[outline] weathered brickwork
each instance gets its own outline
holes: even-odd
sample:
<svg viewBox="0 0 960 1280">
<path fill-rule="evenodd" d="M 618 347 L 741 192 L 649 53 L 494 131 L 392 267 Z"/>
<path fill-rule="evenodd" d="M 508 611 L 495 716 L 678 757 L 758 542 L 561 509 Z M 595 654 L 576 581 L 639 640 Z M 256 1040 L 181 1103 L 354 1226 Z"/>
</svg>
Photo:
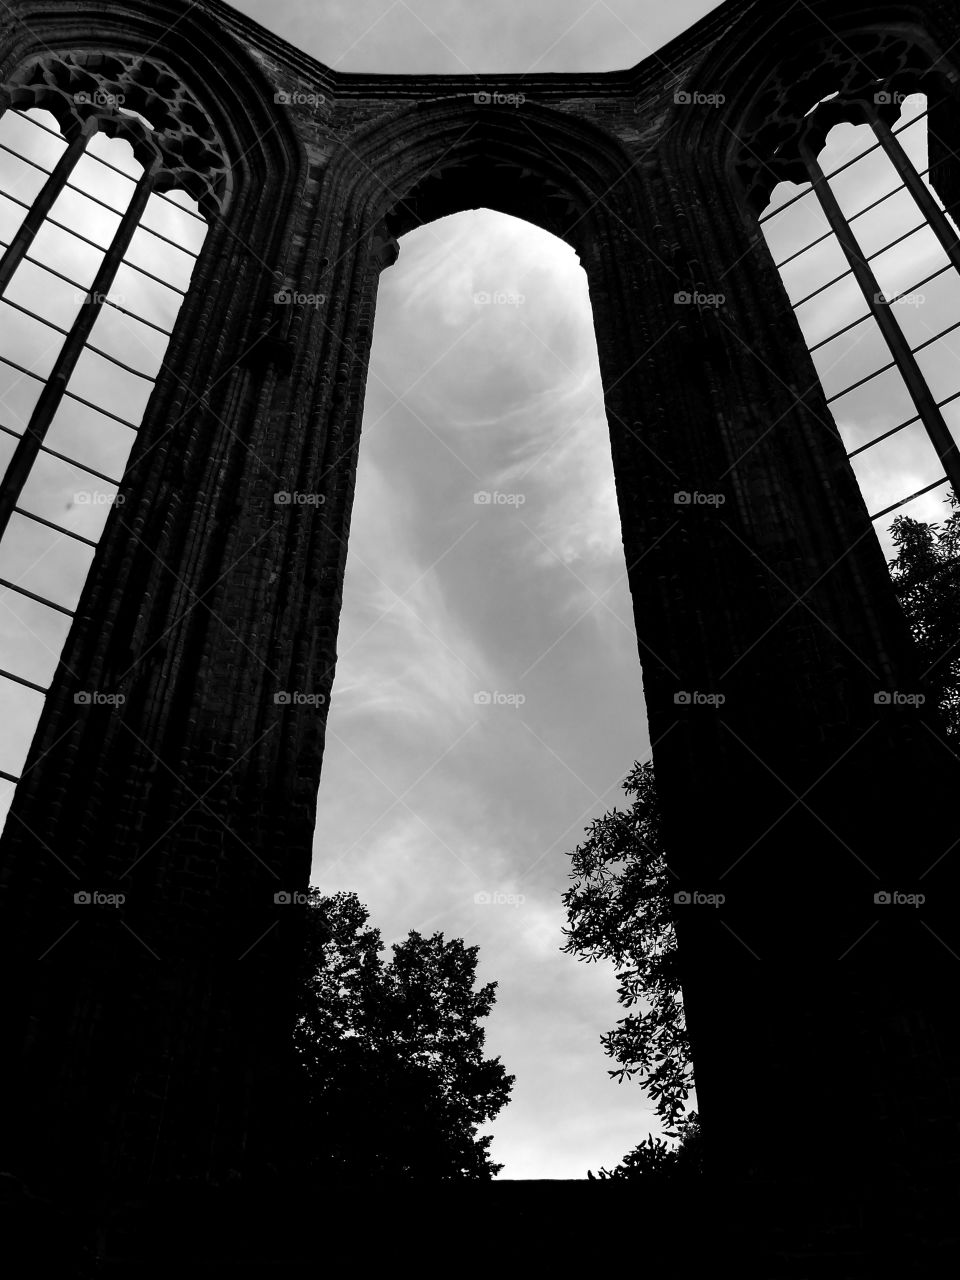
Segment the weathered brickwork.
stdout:
<svg viewBox="0 0 960 1280">
<path fill-rule="evenodd" d="M 724 913 L 691 911 L 678 920 L 700 1104 L 713 1166 L 724 1178 L 777 1186 L 821 1166 L 826 1145 L 852 1180 L 881 1168 L 916 1190 L 956 1183 L 960 1046 L 953 1007 L 958 968 L 956 760 L 945 750 L 929 707 L 877 714 L 876 690 L 923 688 L 880 550 L 790 307 L 755 221 L 766 148 L 778 147 L 777 120 L 829 93 L 857 50 L 883 49 L 881 75 L 937 96 L 940 137 L 960 139 L 956 68 L 960 15 L 948 3 L 768 5 L 732 0 L 648 62 L 616 74 L 466 77 L 335 74 L 216 1 L 10 0 L 0 21 L 1 102 L 20 101 L 40 55 L 155 59 L 180 81 L 227 157 L 209 233 L 125 480 L 123 513 L 111 516 L 67 644 L 65 666 L 127 697 L 122 707 L 77 709 L 68 677 L 52 691 L 0 847 L 11 1044 L 4 1097 L 18 1099 L 9 1164 L 40 1188 L 78 1177 L 125 1187 L 251 1173 L 277 1158 L 298 911 L 275 905 L 274 893 L 306 887 L 324 736 L 323 706 L 275 703 L 282 690 L 329 697 L 377 282 L 405 231 L 439 216 L 480 205 L 528 218 L 574 246 L 589 278 L 657 774 L 677 875 L 706 891 L 723 881 Z M 876 920 L 875 889 L 914 886 L 927 869 L 925 917 Z M 123 888 L 126 907 L 77 917 L 72 894 L 80 884 Z M 682 289 L 725 293 L 723 315 L 673 303 Z M 724 693 L 723 714 L 673 702 L 678 688 Z M 725 506 L 677 506 L 677 489 L 725 494 Z M 721 107 L 677 104 L 677 87 L 725 97 Z M 316 506 L 277 505 L 280 490 L 320 495 Z M 284 290 L 323 298 L 313 306 L 276 301 Z M 523 95 L 519 106 L 476 100 L 481 95 Z M 897 32 L 901 55 L 867 32 Z M 942 161 L 944 200 L 954 178 Z"/>
</svg>

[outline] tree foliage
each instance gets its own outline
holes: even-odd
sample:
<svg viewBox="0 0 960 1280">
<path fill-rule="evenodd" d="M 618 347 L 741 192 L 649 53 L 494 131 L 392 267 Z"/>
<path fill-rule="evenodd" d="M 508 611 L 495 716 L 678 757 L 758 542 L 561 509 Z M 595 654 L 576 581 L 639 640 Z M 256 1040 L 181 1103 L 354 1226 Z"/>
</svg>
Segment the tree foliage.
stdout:
<svg viewBox="0 0 960 1280">
<path fill-rule="evenodd" d="M 944 717 L 948 735 L 952 740 L 960 740 L 960 504 L 952 492 L 949 499 L 950 515 L 942 525 L 924 523 L 902 516 L 896 518 L 891 527 L 897 554 L 889 565 L 896 593 L 905 612 L 918 649 L 924 677 Z"/>
<path fill-rule="evenodd" d="M 670 871 L 663 841 L 652 763 L 636 763 L 622 785 L 632 804 L 625 810 L 614 809 L 592 823 L 585 841 L 571 855 L 571 887 L 562 898 L 568 915 L 564 951 L 586 961 L 611 960 L 616 967 L 618 1001 L 628 1012 L 601 1041 L 607 1054 L 619 1064 L 609 1074 L 620 1081 L 636 1077 L 647 1092 L 676 1147 L 652 1135 L 629 1153 L 614 1171 L 600 1170 L 600 1177 L 677 1176 L 700 1168 L 701 1137 L 696 1112 L 683 1116 L 694 1081 L 678 969 Z M 898 516 L 891 527 L 897 553 L 888 568 L 919 651 L 924 677 L 944 716 L 949 737 L 960 741 L 960 505 L 954 494 L 949 495 L 950 515 L 941 527 Z"/>
<path fill-rule="evenodd" d="M 428 938 L 415 931 L 393 947 L 393 957 L 385 962 L 380 932 L 367 924 L 368 912 L 353 892 L 325 896 L 312 888 L 307 913 L 306 973 L 301 986 L 294 1045 L 304 1073 L 306 1142 L 311 1176 L 362 1180 L 423 1179 L 490 1179 L 502 1166 L 492 1163 L 488 1152 L 491 1137 L 476 1134 L 479 1127 L 496 1116 L 508 1100 L 513 1081 L 498 1060 L 483 1058 L 485 1033 L 480 1023 L 494 1005 L 496 982 L 474 990 L 478 949 L 436 933 Z"/>
<path fill-rule="evenodd" d="M 679 1122 L 694 1081 L 679 977 L 670 877 L 662 837 L 652 763 L 635 763 L 622 788 L 634 800 L 628 810 L 614 809 L 592 823 L 586 841 L 571 854 L 574 885 L 562 896 L 568 920 L 563 951 L 586 961 L 610 960 L 615 964 L 619 1003 L 629 1012 L 601 1039 L 606 1054 L 620 1064 L 608 1074 L 621 1081 L 638 1076 L 668 1129 Z"/>
</svg>

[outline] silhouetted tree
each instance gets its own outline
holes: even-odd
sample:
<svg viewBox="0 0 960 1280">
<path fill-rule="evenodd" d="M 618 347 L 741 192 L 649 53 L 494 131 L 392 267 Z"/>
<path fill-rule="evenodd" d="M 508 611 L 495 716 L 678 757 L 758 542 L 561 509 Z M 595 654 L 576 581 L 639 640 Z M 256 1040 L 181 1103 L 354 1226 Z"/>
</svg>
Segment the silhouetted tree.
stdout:
<svg viewBox="0 0 960 1280">
<path fill-rule="evenodd" d="M 353 892 L 325 896 L 312 888 L 307 911 L 306 975 L 301 987 L 295 1043 L 305 1079 L 305 1141 L 310 1176 L 361 1181 L 403 1179 L 491 1179 L 500 1168 L 489 1157 L 490 1136 L 477 1137 L 478 1127 L 495 1117 L 508 1100 L 513 1080 L 498 1060 L 483 1058 L 485 1032 L 479 1023 L 494 1006 L 496 982 L 474 991 L 478 947 L 466 947 L 461 939 L 445 941 L 441 932 L 426 938 L 414 930 L 393 948 L 393 957 L 385 963 L 380 931 L 367 925 L 368 912 Z"/>
<path fill-rule="evenodd" d="M 619 1003 L 629 1011 L 601 1041 L 607 1054 L 620 1064 L 608 1073 L 621 1081 L 638 1076 L 667 1128 L 678 1125 L 693 1084 L 691 1056 L 683 1008 L 673 917 L 673 902 L 663 843 L 652 763 L 636 763 L 622 786 L 633 801 L 627 810 L 614 809 L 592 823 L 586 841 L 571 854 L 573 886 L 562 896 L 568 920 L 563 951 L 587 962 L 610 960 L 615 964 Z"/>
<path fill-rule="evenodd" d="M 897 554 L 889 564 L 895 590 L 907 617 L 920 654 L 924 677 L 944 717 L 948 737 L 960 742 L 960 505 L 952 492 L 947 500 L 951 513 L 942 525 L 924 523 L 902 516 L 895 519 L 891 527 Z"/>
<path fill-rule="evenodd" d="M 600 1170 L 600 1177 L 675 1176 L 700 1168 L 701 1136 L 695 1111 L 684 1117 L 684 1106 L 694 1085 L 677 961 L 671 885 L 663 843 L 653 765 L 636 763 L 622 785 L 632 802 L 627 810 L 612 809 L 588 828 L 588 839 L 571 854 L 573 886 L 562 896 L 568 923 L 563 951 L 585 961 L 611 960 L 617 968 L 618 1000 L 628 1012 L 601 1041 L 607 1054 L 620 1064 L 608 1073 L 619 1080 L 638 1077 L 677 1148 L 650 1134 L 612 1171 Z M 960 505 L 952 492 L 947 500 L 951 513 L 942 526 L 898 516 L 890 527 L 897 553 L 889 566 L 895 590 L 907 616 L 929 684 L 946 721 L 948 735 L 960 742 Z"/>
</svg>

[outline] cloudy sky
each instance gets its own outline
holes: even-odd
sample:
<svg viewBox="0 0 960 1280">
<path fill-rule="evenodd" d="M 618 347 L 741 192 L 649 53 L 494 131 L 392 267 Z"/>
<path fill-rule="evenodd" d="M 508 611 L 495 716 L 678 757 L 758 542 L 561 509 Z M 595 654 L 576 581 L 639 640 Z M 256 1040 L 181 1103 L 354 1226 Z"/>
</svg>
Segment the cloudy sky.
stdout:
<svg viewBox="0 0 960 1280">
<path fill-rule="evenodd" d="M 621 778 L 649 750 L 636 638 L 626 582 L 587 282 L 572 250 L 536 227 L 480 209 L 442 220 L 403 237 L 399 262 L 382 275 L 367 396 L 334 691 L 318 810 L 312 880 L 324 890 L 355 889 L 389 944 L 413 929 L 461 937 L 480 948 L 480 979 L 500 983 L 486 1045 L 517 1076 L 512 1101 L 492 1128 L 503 1177 L 576 1177 L 613 1163 L 657 1125 L 640 1088 L 610 1081 L 599 1038 L 619 1017 L 612 971 L 559 954 L 568 858 L 590 821 L 619 802 Z M 615 69 L 638 62 L 714 6 L 695 3 L 487 3 L 484 7 L 435 2 L 247 0 L 236 7 L 331 66 L 348 71 L 512 72 Z M 84 290 L 55 294 L 54 276 L 25 265 L 0 303 L 0 354 L 44 376 L 62 339 L 10 303 L 66 326 L 82 303 Z M 96 333 L 98 343 L 144 373 L 139 380 L 88 355 L 73 386 L 106 410 L 137 420 L 165 344 L 156 330 L 108 313 Z M 18 516 L 0 545 L 0 576 L 73 608 L 92 550 Z M 861 296 L 843 280 L 805 303 L 800 300 L 846 268 L 828 239 L 783 268 L 784 279 L 809 343 L 819 342 L 867 312 Z M 45 606 L 5 590 L 0 597 L 0 665 L 44 686 L 52 677 L 68 620 Z M 21 501 L 27 509 L 95 540 L 114 489 L 45 456 Z M 872 512 L 939 478 L 938 463 L 919 427 L 908 427 L 854 462 Z M 129 259 L 186 288 L 193 258 L 149 233 L 151 227 L 196 253 L 204 228 L 187 210 L 154 199 Z M 110 418 L 74 403 L 56 422 L 50 445 L 112 477 L 121 473 L 132 436 Z M 838 398 L 833 409 L 849 449 L 855 449 L 911 415 L 896 373 Z M 870 318 L 819 349 L 814 359 L 829 396 L 842 391 L 889 359 Z M 786 184 L 775 193 L 765 234 L 778 262 L 828 229 L 815 199 Z M 960 306 L 952 270 L 897 304 L 896 314 L 914 345 L 941 331 Z M 898 293 L 940 268 L 942 252 L 922 230 L 873 261 L 882 289 Z M 0 768 L 17 773 L 35 726 L 42 695 L 0 680 L 6 736 Z M 895 187 L 888 165 L 874 151 L 831 182 L 849 218 Z M 126 267 L 110 297 L 163 328 L 173 325 L 178 296 Z M 851 223 L 871 254 L 919 223 L 915 205 L 895 195 Z M 87 286 L 99 261 L 97 251 L 48 225 L 32 256 Z M 0 142 L 49 169 L 63 146 L 57 139 L 8 114 L 0 124 Z M 21 431 L 41 385 L 0 364 L 0 422 Z M 117 218 L 67 192 L 59 216 L 104 245 Z M 960 388 L 951 334 L 920 357 L 940 399 Z M 122 209 L 133 184 L 91 162 L 76 180 L 81 188 Z M 39 189 L 44 173 L 0 151 L 0 186 L 28 202 Z M 836 128 L 821 163 L 833 171 L 872 144 L 865 129 Z M 926 167 L 923 103 L 904 107 L 903 145 L 921 170 Z M 92 146 L 135 179 L 138 169 L 125 143 L 97 140 Z M 0 238 L 8 241 L 23 209 L 0 198 Z M 907 508 L 926 519 L 942 515 L 942 494 L 935 491 Z M 16 440 L 0 433 L 1 466 Z"/>
</svg>

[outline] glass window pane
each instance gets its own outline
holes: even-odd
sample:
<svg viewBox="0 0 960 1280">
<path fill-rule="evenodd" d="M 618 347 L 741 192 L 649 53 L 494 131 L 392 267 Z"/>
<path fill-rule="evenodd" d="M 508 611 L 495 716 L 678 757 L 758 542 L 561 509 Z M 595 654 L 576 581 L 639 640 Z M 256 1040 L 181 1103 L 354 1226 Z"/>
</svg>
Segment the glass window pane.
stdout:
<svg viewBox="0 0 960 1280">
<path fill-rule="evenodd" d="M 796 314 L 809 347 L 829 337 L 839 329 L 862 316 L 868 314 L 869 309 L 859 285 L 852 275 L 848 275 L 813 298 L 797 306 Z"/>
<path fill-rule="evenodd" d="M 142 267 L 181 290 L 187 290 L 195 262 L 192 256 L 164 242 L 140 228 L 135 232 L 125 256 L 126 261 Z"/>
<path fill-rule="evenodd" d="M 821 168 L 828 175 L 867 151 L 875 145 L 877 140 L 870 126 L 864 123 L 855 125 L 847 121 L 834 126 L 828 133 L 824 146 L 818 158 Z"/>
<path fill-rule="evenodd" d="M 948 258 L 931 228 L 926 225 L 903 241 L 873 258 L 870 264 L 881 290 L 885 296 L 890 297 L 914 286 L 918 282 L 948 263 Z"/>
<path fill-rule="evenodd" d="M 45 379 L 51 371 L 64 340 L 62 335 L 41 322 L 25 315 L 0 301 L 0 354 Z"/>
<path fill-rule="evenodd" d="M 807 194 L 760 225 L 774 259 L 778 263 L 831 230 L 819 200 L 809 188 Z M 794 197 L 800 189 L 796 184 L 784 182 L 779 184 L 772 194 L 767 213 Z"/>
<path fill-rule="evenodd" d="M 892 163 L 882 150 L 878 148 L 854 163 L 847 169 L 829 179 L 830 187 L 836 197 L 844 216 L 848 218 L 870 205 L 881 196 L 896 189 L 900 184 L 900 180 Z"/>
<path fill-rule="evenodd" d="M 0 667 L 46 687 L 57 669 L 59 657 L 71 623 L 69 617 L 7 588 L 0 587 Z M 7 736 L 6 731 L 0 735 L 0 743 Z M 41 705 L 37 702 L 37 717 Z"/>
<path fill-rule="evenodd" d="M 851 459 L 851 464 L 859 482 L 868 510 L 872 515 L 944 476 L 943 467 L 933 448 L 922 424 L 918 422 L 910 425 Z"/>
<path fill-rule="evenodd" d="M 74 186 L 108 204 L 122 213 L 129 204 L 136 186 L 135 181 L 120 174 L 88 155 L 83 155 L 73 169 L 69 181 Z"/>
<path fill-rule="evenodd" d="M 850 224 L 858 244 L 864 255 L 871 255 L 883 249 L 896 238 L 922 221 L 917 205 L 910 193 L 902 189 L 878 205 L 852 220 Z"/>
<path fill-rule="evenodd" d="M 82 462 L 111 477 L 122 478 L 135 437 L 133 430 L 122 425 L 69 397 L 65 397 L 58 408 L 45 438 L 45 444 L 50 448 Z"/>
<path fill-rule="evenodd" d="M 9 245 L 12 241 L 27 214 L 27 210 L 0 193 L 0 240 L 5 245 Z"/>
<path fill-rule="evenodd" d="M 927 282 L 920 289 L 907 292 L 902 299 L 891 305 L 890 309 L 912 348 L 926 341 L 960 319 L 960 277 L 952 268 L 933 280 Z"/>
<path fill-rule="evenodd" d="M 916 354 L 917 362 L 935 398 L 939 401 L 952 394 L 960 384 L 960 330 L 955 329 Z"/>
<path fill-rule="evenodd" d="M 0 421 L 4 426 L 21 433 L 27 424 L 42 391 L 44 383 L 40 380 L 29 376 L 0 361 Z"/>
<path fill-rule="evenodd" d="M 890 531 L 890 526 L 896 517 L 902 515 L 926 523 L 941 523 L 946 517 L 947 512 L 945 501 L 949 488 L 948 484 L 944 483 L 875 521 L 874 526 L 879 538 L 881 546 L 888 561 L 896 556 L 896 551 Z"/>
<path fill-rule="evenodd" d="M 87 143 L 86 152 L 89 156 L 103 160 L 109 165 L 116 167 L 135 180 L 142 175 L 143 167 L 134 157 L 132 146 L 125 139 L 113 138 L 98 132 Z"/>
<path fill-rule="evenodd" d="M 835 236 L 831 235 L 828 239 L 801 254 L 781 268 L 780 273 L 791 302 L 795 303 L 829 281 L 846 273 L 849 269 L 847 259 Z"/>
<path fill-rule="evenodd" d="M 180 294 L 125 264 L 120 264 L 110 296 L 126 308 L 168 332 L 172 330 L 183 299 Z"/>
<path fill-rule="evenodd" d="M 49 172 L 54 168 L 68 145 L 62 135 L 55 136 L 15 110 L 7 110 L 0 119 L 0 143 L 39 165 Z M 55 119 L 49 112 L 34 113 L 43 119 L 60 133 Z"/>
<path fill-rule="evenodd" d="M 38 723 L 43 703 L 43 695 L 0 676 L 0 714 L 5 731 L 0 737 L 0 769 L 15 776 L 20 776 Z M 0 821 L 4 817 L 12 795 L 13 785 L 4 779 L 0 779 Z"/>
<path fill-rule="evenodd" d="M 202 246 L 206 231 L 206 224 L 161 196 L 157 194 L 151 194 L 141 219 L 141 225 L 157 232 L 180 245 L 184 250 L 197 255 Z"/>
<path fill-rule="evenodd" d="M 110 361 L 85 348 L 68 383 L 68 391 L 135 424 L 139 424 L 154 384 L 122 369 Z"/>
<path fill-rule="evenodd" d="M 161 366 L 168 342 L 167 336 L 159 333 L 134 318 L 105 305 L 97 317 L 89 338 L 90 344 L 123 361 L 151 378 L 155 378 Z"/>
<path fill-rule="evenodd" d="M 875 320 L 871 317 L 823 346 L 813 353 L 813 359 L 826 395 L 830 397 L 889 363 L 891 359 L 890 351 Z"/>
<path fill-rule="evenodd" d="M 28 163 L 27 161 L 0 148 L 0 189 L 20 201 L 31 204 L 43 187 L 47 177 L 46 173 Z"/>
<path fill-rule="evenodd" d="M 33 263 L 21 262 L 13 276 L 3 296 L 21 305 L 62 328 L 69 329 L 86 301 L 87 293 L 79 286 L 70 284 Z"/>
<path fill-rule="evenodd" d="M 92 285 L 104 256 L 103 252 L 85 243 L 67 231 L 52 225 L 49 221 L 45 221 L 32 242 L 30 257 L 70 278 L 87 289 Z"/>
<path fill-rule="evenodd" d="M 68 609 L 75 609 L 94 551 L 76 540 L 20 515 L 15 512 L 0 543 L 0 577 Z"/>
<path fill-rule="evenodd" d="M 863 385 L 833 401 L 830 408 L 849 452 L 884 432 L 914 417 L 917 411 L 899 369 L 892 368 Z"/>
<path fill-rule="evenodd" d="M 120 224 L 120 215 L 107 210 L 82 194 L 66 187 L 58 196 L 51 209 L 50 217 L 69 228 L 78 232 L 106 249 L 112 241 Z"/>
</svg>

